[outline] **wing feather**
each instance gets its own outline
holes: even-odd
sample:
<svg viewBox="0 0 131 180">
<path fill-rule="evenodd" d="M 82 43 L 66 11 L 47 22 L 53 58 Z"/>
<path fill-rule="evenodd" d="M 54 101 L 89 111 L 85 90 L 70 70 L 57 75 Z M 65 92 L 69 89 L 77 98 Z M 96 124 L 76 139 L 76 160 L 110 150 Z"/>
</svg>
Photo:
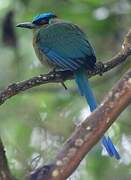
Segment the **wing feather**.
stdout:
<svg viewBox="0 0 131 180">
<path fill-rule="evenodd" d="M 65 70 L 65 69 L 73 71 L 81 68 L 82 67 L 90 69 L 94 68 L 96 60 L 95 54 L 93 49 L 89 42 L 88 41 L 86 36 L 77 26 L 70 23 L 65 23 L 61 22 L 63 23 L 57 23 L 49 25 L 46 27 L 42 27 L 39 31 L 37 35 L 37 45 L 41 50 L 48 58 L 48 59 L 54 63 L 59 67 Z"/>
</svg>

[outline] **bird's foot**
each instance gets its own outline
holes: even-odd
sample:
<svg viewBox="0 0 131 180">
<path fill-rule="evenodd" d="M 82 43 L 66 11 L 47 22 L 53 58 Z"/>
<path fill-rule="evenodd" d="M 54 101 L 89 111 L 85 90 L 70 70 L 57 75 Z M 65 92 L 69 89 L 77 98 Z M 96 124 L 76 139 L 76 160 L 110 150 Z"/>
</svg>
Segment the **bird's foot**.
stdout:
<svg viewBox="0 0 131 180">
<path fill-rule="evenodd" d="M 55 74 L 57 72 L 56 68 L 52 68 L 54 69 L 50 70 L 49 74 L 53 74 L 51 73 Z"/>
<path fill-rule="evenodd" d="M 97 63 L 97 68 L 99 72 L 99 75 L 102 76 L 103 74 L 104 64 L 100 61 L 98 62 Z"/>
<path fill-rule="evenodd" d="M 55 67 L 48 73 L 51 74 L 53 73 L 54 74 L 60 71 L 60 69 L 56 67 Z M 68 89 L 63 81 L 59 83 L 61 83 L 61 84 L 64 88 L 66 91 Z"/>
<path fill-rule="evenodd" d="M 68 89 L 64 82 L 61 82 L 61 84 L 64 88 L 66 91 Z"/>
</svg>

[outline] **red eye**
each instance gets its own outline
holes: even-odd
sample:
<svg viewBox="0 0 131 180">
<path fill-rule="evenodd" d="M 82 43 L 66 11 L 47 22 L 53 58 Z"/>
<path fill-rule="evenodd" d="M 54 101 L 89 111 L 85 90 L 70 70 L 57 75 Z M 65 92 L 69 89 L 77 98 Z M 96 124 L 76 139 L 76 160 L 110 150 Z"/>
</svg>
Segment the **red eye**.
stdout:
<svg viewBox="0 0 131 180">
<path fill-rule="evenodd" d="M 39 26 L 40 25 L 48 24 L 49 23 L 45 20 L 43 20 L 39 22 Z"/>
</svg>

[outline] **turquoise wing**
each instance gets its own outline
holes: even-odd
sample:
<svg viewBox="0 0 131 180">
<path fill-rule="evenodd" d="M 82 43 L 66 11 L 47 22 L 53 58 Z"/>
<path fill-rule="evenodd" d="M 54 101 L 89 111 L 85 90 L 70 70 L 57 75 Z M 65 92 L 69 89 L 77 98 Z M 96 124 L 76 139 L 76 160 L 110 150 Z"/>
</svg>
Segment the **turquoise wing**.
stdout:
<svg viewBox="0 0 131 180">
<path fill-rule="evenodd" d="M 77 26 L 70 23 L 57 23 L 49 25 L 46 27 L 42 27 L 39 31 L 37 35 L 37 39 L 36 44 L 37 42 L 37 47 L 48 57 L 49 61 L 51 61 L 59 67 L 63 69 L 64 70 L 69 70 L 74 71 L 80 69 L 80 68 L 93 69 L 95 65 L 96 61 L 96 59 L 94 51 L 92 47 L 88 41 L 86 36 Z"/>
</svg>

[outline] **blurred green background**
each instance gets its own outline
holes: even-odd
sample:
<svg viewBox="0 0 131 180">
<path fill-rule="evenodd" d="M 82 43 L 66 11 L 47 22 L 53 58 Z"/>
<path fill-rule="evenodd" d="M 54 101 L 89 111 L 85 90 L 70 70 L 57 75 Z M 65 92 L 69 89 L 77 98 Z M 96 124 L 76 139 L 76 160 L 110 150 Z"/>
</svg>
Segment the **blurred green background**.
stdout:
<svg viewBox="0 0 131 180">
<path fill-rule="evenodd" d="M 81 27 L 88 35 L 88 37 L 95 49 L 98 60 L 107 60 L 117 53 L 121 47 L 123 37 L 130 27 L 131 23 L 131 0 L 44 0 L 0 0 L 0 88 L 1 90 L 11 83 L 30 78 L 38 75 L 47 71 L 39 62 L 36 57 L 32 45 L 32 34 L 29 30 L 15 29 L 16 23 L 27 21 L 31 21 L 33 17 L 42 12 L 55 12 L 60 18 L 71 21 Z M 78 95 L 74 82 L 66 82 L 69 91 L 65 91 L 63 87 L 59 84 L 52 84 L 40 86 L 24 92 L 12 98 L 0 107 L 0 134 L 5 146 L 10 167 L 13 174 L 18 178 L 22 180 L 28 171 L 33 170 L 42 164 L 50 161 L 55 155 L 60 148 L 63 142 L 69 137 L 75 126 L 89 114 L 89 110 L 83 98 Z M 70 178 L 70 180 L 121 180 L 131 180 L 131 122 L 130 118 L 131 114 L 131 109 L 127 108 L 119 117 L 117 122 L 106 132 L 112 137 L 114 142 L 118 148 L 122 157 L 120 162 L 107 157 L 105 153 L 101 148 L 100 143 L 96 145 L 82 162 L 79 168 Z M 93 77 L 90 81 L 98 102 L 100 103 L 108 91 L 131 66 L 131 61 L 128 60 L 125 64 L 123 64 L 100 77 L 100 76 Z"/>
</svg>

